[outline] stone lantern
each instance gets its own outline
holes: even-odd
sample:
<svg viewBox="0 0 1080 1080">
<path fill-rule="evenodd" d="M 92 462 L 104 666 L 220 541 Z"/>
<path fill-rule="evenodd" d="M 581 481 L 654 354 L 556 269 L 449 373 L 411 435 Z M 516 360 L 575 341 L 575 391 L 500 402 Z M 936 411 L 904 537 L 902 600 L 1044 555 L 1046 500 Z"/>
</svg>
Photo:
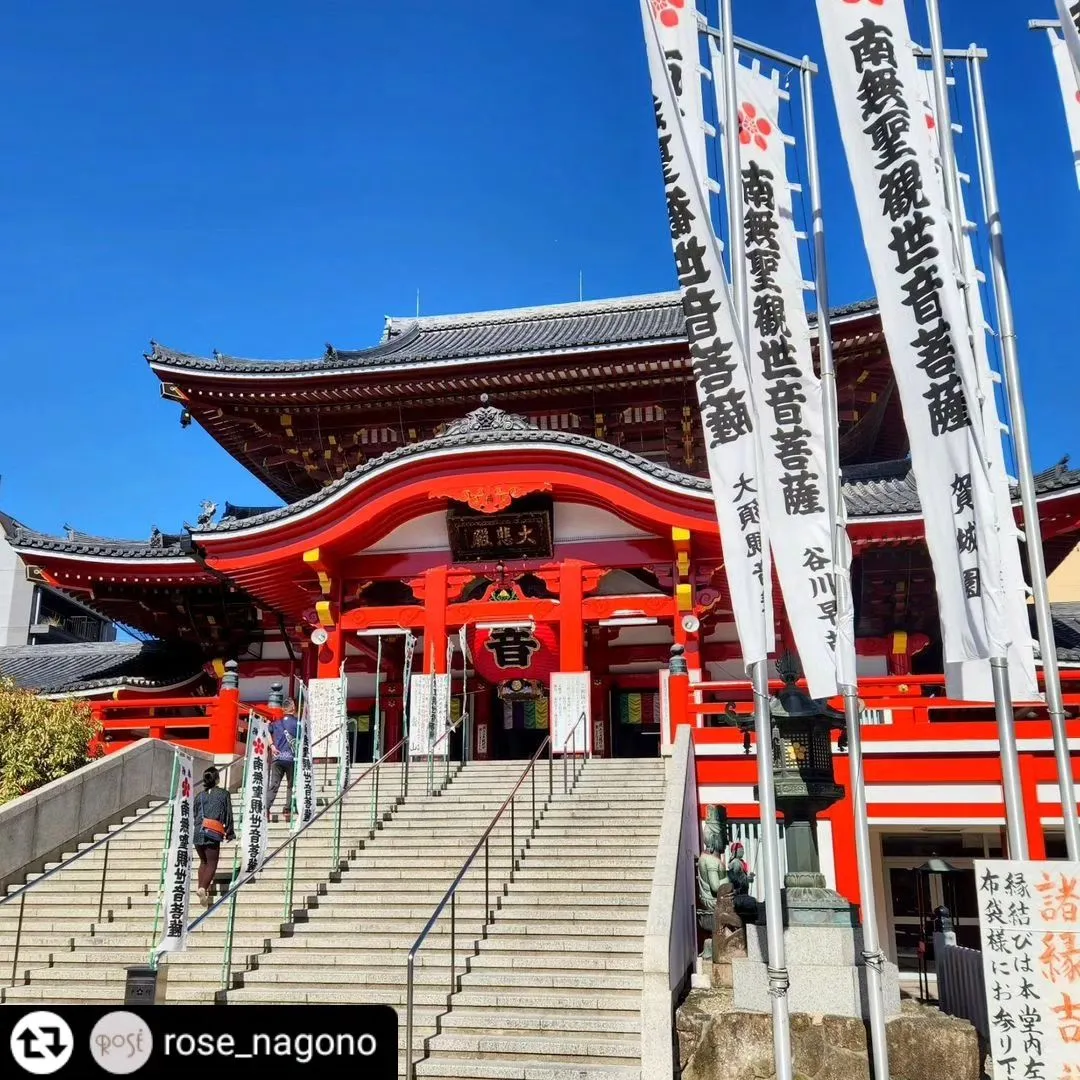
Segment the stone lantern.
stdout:
<svg viewBox="0 0 1080 1080">
<path fill-rule="evenodd" d="M 831 738 L 833 730 L 840 730 L 839 748 L 846 746 L 846 725 L 843 712 L 830 708 L 825 701 L 815 700 L 796 685 L 800 672 L 797 659 L 787 652 L 776 664 L 785 686 L 770 701 L 773 753 L 773 776 L 777 808 L 783 817 L 787 866 L 783 895 L 788 925 L 858 925 L 853 905 L 827 886 L 821 871 L 817 834 L 817 815 L 844 797 L 844 788 L 835 782 Z M 735 716 L 733 704 L 728 706 L 728 718 L 744 732 L 744 746 L 749 753 L 749 734 L 753 729 L 753 720 Z M 759 791 L 755 784 L 754 797 L 759 801 Z"/>
</svg>

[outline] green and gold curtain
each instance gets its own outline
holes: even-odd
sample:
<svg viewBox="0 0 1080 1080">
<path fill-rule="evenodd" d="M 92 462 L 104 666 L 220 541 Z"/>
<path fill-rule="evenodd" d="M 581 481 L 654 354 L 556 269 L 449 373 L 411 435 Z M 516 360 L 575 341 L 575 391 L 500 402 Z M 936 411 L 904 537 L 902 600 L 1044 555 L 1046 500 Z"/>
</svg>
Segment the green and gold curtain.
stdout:
<svg viewBox="0 0 1080 1080">
<path fill-rule="evenodd" d="M 525 701 L 517 700 L 503 702 L 504 710 L 504 729 L 509 730 L 547 730 L 549 726 L 549 703 L 547 698 L 539 698 L 534 700 Z"/>
<path fill-rule="evenodd" d="M 658 724 L 660 720 L 659 692 L 631 692 L 621 691 L 616 694 L 618 719 L 620 723 L 637 726 Z"/>
</svg>

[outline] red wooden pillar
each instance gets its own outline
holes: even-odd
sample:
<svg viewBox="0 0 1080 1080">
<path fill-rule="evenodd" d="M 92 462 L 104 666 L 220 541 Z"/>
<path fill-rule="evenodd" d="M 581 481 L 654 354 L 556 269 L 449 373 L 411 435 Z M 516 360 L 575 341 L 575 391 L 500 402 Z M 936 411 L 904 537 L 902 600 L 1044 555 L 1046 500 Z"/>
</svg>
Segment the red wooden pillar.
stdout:
<svg viewBox="0 0 1080 1080">
<path fill-rule="evenodd" d="M 447 568 L 443 566 L 430 569 L 425 572 L 424 599 L 425 603 L 424 624 L 424 674 L 445 674 L 447 670 L 446 663 L 447 633 Z"/>
<path fill-rule="evenodd" d="M 388 683 L 382 687 L 384 695 L 381 702 L 384 718 L 385 727 L 384 742 L 384 752 L 394 746 L 403 738 L 402 687 L 397 683 Z M 393 760 L 400 760 L 401 754 L 396 754 Z"/>
<path fill-rule="evenodd" d="M 1041 810 L 1038 798 L 1037 758 L 1029 753 L 1020 753 L 1019 758 L 1022 802 L 1024 810 L 1029 851 L 1028 858 L 1035 861 L 1046 860 L 1045 836 L 1041 820 Z M 1009 852 L 1008 858 L 1016 858 L 1016 854 Z"/>
<path fill-rule="evenodd" d="M 690 709 L 690 682 L 685 660 L 680 652 L 672 656 L 669 666 L 668 691 L 669 702 L 670 742 L 674 745 L 679 727 L 695 724 L 695 718 Z"/>
<path fill-rule="evenodd" d="M 833 856 L 836 880 L 836 891 L 854 904 L 861 905 L 861 897 L 858 868 L 854 839 L 854 816 L 849 758 L 845 755 L 835 755 L 833 760 L 836 783 L 843 787 L 845 793 L 842 799 L 831 807 L 823 817 L 831 822 L 832 830 Z"/>
<path fill-rule="evenodd" d="M 584 642 L 582 564 L 575 560 L 567 560 L 562 564 L 560 572 L 559 624 L 560 636 L 560 671 L 566 673 L 585 671 L 585 653 Z"/>
</svg>

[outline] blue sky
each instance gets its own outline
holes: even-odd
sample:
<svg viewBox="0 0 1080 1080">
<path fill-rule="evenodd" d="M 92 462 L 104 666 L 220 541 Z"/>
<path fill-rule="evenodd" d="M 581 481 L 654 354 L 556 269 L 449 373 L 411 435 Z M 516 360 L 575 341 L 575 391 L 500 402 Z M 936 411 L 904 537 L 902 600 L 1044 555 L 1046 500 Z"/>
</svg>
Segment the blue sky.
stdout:
<svg viewBox="0 0 1080 1080">
<path fill-rule="evenodd" d="M 492 5 L 466 0 L 192 2 L 170 10 L 127 0 L 22 2 L 7 7 L 0 44 L 0 228 L 5 256 L 0 262 L 0 507 L 38 528 L 139 536 L 194 520 L 200 500 L 264 503 L 268 492 L 196 427 L 183 431 L 141 356 L 151 338 L 187 351 L 273 358 L 320 356 L 325 343 L 358 348 L 376 342 L 386 314 L 409 315 L 419 287 L 425 314 L 576 300 L 581 270 L 586 298 L 663 290 L 674 284 L 638 7 L 634 0 L 528 0 Z M 945 0 L 946 44 L 962 48 L 975 39 L 992 53 L 986 74 L 1036 463 L 1045 467 L 1079 446 L 1071 335 L 1080 266 L 1080 202 L 1046 35 L 1027 32 L 1026 18 L 1053 16 L 1051 0 Z M 872 294 L 827 82 L 818 91 L 834 304 Z M 734 0 L 738 32 L 789 52 L 822 55 L 814 7 L 808 0 Z M 926 38 L 923 4 L 910 0 L 914 33 Z"/>
</svg>

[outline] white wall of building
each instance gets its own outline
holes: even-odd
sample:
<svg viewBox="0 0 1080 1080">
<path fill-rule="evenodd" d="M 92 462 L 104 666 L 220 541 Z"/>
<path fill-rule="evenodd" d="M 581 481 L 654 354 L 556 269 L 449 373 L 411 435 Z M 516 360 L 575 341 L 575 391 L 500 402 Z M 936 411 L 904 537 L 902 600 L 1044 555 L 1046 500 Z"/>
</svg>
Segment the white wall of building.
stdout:
<svg viewBox="0 0 1080 1080">
<path fill-rule="evenodd" d="M 27 580 L 25 566 L 0 529 L 0 646 L 29 644 L 28 633 L 31 619 L 35 586 Z"/>
</svg>

